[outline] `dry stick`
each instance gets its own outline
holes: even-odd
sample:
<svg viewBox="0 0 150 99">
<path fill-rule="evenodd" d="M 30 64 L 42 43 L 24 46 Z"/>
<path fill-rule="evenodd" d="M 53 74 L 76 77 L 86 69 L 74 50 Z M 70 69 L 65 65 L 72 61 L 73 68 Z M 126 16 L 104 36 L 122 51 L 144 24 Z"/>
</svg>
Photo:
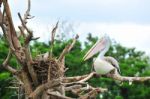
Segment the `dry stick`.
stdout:
<svg viewBox="0 0 150 99">
<path fill-rule="evenodd" d="M 30 15 L 31 3 L 31 2 L 32 1 L 28 0 L 28 4 L 27 9 L 24 15 L 24 18 L 22 19 L 22 23 L 26 24 L 27 23 L 27 19 L 30 19 L 28 18 Z M 25 28 L 23 24 L 21 25 L 23 26 L 19 26 L 20 29 L 24 36 L 25 36 L 24 29 L 25 31 Z"/>
<path fill-rule="evenodd" d="M 2 65 L 5 69 L 9 71 L 13 74 L 14 74 L 18 71 L 17 70 L 8 65 L 9 60 L 11 59 L 12 53 L 10 49 L 9 50 L 7 57 L 3 63 Z"/>
<path fill-rule="evenodd" d="M 22 28 L 24 27 L 29 34 L 30 35 L 27 35 L 25 42 L 25 43 L 28 47 L 30 41 L 32 40 L 36 40 L 40 38 L 40 37 L 33 38 L 33 31 L 32 31 L 29 29 L 28 28 L 25 23 L 23 19 L 22 18 L 20 13 L 18 13 L 18 15 L 23 27 L 21 28 L 20 26 L 21 31 L 24 32 Z"/>
<path fill-rule="evenodd" d="M 24 15 L 24 18 L 22 20 L 25 25 L 27 23 L 27 19 L 30 19 L 28 17 L 30 16 L 29 12 L 30 13 L 31 6 L 31 2 L 32 1 L 28 0 L 28 7 Z M 21 35 L 19 36 L 23 35 L 24 38 L 26 38 L 26 34 L 24 32 L 25 28 L 23 24 L 21 25 L 23 26 L 18 26 L 18 29 L 19 27 L 21 34 L 20 32 Z"/>
<path fill-rule="evenodd" d="M 84 82 L 88 80 L 93 77 L 94 73 L 95 74 L 97 73 L 93 72 L 91 73 L 85 78 L 77 82 Z"/>
<path fill-rule="evenodd" d="M 17 70 L 8 65 L 5 65 L 4 68 L 13 74 L 16 74 L 17 72 Z"/>
<path fill-rule="evenodd" d="M 62 60 L 65 56 L 73 47 L 79 36 L 77 35 L 76 34 L 75 38 L 74 38 L 72 43 L 66 46 L 62 53 L 60 55 L 58 59 L 61 63 Z"/>
<path fill-rule="evenodd" d="M 52 54 L 53 52 L 54 40 L 57 28 L 58 28 L 58 26 L 59 20 L 56 24 L 56 26 L 52 29 L 51 36 L 51 47 L 49 55 L 50 53 L 49 57 L 50 56 L 51 59 L 53 55 Z M 47 78 L 49 82 L 50 80 L 50 78 L 51 74 L 50 76 L 51 72 L 50 68 L 51 70 L 51 64 L 52 66 L 51 62 L 48 68 L 48 78 Z"/>
<path fill-rule="evenodd" d="M 23 20 L 19 12 L 18 15 L 23 27 L 24 27 L 29 34 L 26 38 L 26 42 L 24 43 L 28 44 L 33 36 L 33 31 L 29 30 Z"/>
<path fill-rule="evenodd" d="M 11 58 L 12 57 L 12 53 L 10 49 L 9 50 L 7 57 L 3 63 L 3 66 L 6 66 Z"/>
<path fill-rule="evenodd" d="M 28 49 L 29 45 L 29 43 L 31 39 L 33 36 L 33 35 L 32 31 L 29 30 L 23 20 L 20 14 L 21 13 L 18 13 L 19 19 L 20 19 L 23 26 L 27 31 L 29 34 L 26 38 L 25 44 L 25 48 Z M 28 55 L 29 60 L 32 61 L 32 59 L 31 55 L 31 54 L 29 52 L 25 54 L 30 54 L 30 55 Z M 23 30 L 22 31 L 23 33 Z"/>
<path fill-rule="evenodd" d="M 111 78 L 115 80 L 123 81 L 136 82 L 142 82 L 150 80 L 150 79 L 149 75 L 148 77 L 130 77 L 124 76 L 113 74 L 108 74 L 104 76 L 107 76 L 105 77 Z"/>
<path fill-rule="evenodd" d="M 59 21 L 58 21 L 55 26 L 52 30 L 51 35 L 51 46 L 50 57 L 52 57 L 53 49 L 54 44 L 54 40 L 57 28 L 58 28 Z"/>
<path fill-rule="evenodd" d="M 82 85 L 71 85 L 73 86 L 65 87 L 65 91 L 70 91 L 74 89 L 78 89 L 82 88 Z"/>
<path fill-rule="evenodd" d="M 21 37 L 22 34 L 23 38 L 26 38 L 26 36 L 22 27 L 20 26 L 18 26 L 18 27 L 20 31 L 20 36 L 19 34 L 18 38 Z"/>
<path fill-rule="evenodd" d="M 89 74 L 80 76 L 71 77 L 67 77 L 63 78 L 63 83 L 65 83 L 76 82 L 81 80 L 87 77 Z M 79 83 L 81 82 L 77 82 Z"/>
</svg>

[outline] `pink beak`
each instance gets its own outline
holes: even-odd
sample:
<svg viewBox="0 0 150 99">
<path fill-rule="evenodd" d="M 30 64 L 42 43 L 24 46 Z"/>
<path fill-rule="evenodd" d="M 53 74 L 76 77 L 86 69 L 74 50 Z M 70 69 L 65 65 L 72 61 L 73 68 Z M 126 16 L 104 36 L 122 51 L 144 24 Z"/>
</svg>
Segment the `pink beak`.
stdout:
<svg viewBox="0 0 150 99">
<path fill-rule="evenodd" d="M 105 48 L 106 40 L 103 36 L 102 38 L 95 43 L 92 47 L 86 54 L 83 58 L 84 61 L 90 58 L 96 54 L 101 51 Z"/>
</svg>

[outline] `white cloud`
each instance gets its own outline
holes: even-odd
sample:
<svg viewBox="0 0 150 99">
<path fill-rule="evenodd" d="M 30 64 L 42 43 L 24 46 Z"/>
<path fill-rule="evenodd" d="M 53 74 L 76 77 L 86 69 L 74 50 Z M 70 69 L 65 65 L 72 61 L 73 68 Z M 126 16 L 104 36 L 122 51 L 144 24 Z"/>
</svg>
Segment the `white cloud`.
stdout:
<svg viewBox="0 0 150 99">
<path fill-rule="evenodd" d="M 115 24 L 105 23 L 88 23 L 84 22 L 86 23 L 81 23 L 77 30 L 78 33 L 79 31 L 83 39 L 88 34 L 85 34 L 90 32 L 95 36 L 96 36 L 100 37 L 102 33 L 103 34 L 105 33 L 109 34 L 110 37 L 120 43 L 124 46 L 129 47 L 135 47 L 139 50 L 142 50 L 147 52 L 147 54 L 150 54 L 150 49 L 149 51 L 150 45 L 150 25 L 143 25 L 131 23 L 119 23 Z"/>
</svg>

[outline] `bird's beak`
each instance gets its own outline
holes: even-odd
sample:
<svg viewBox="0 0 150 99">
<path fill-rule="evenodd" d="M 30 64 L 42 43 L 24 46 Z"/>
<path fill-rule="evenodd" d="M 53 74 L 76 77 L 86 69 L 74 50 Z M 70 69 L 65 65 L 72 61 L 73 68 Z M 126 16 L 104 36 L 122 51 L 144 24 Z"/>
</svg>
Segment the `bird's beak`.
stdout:
<svg viewBox="0 0 150 99">
<path fill-rule="evenodd" d="M 95 43 L 92 47 L 86 54 L 83 58 L 84 61 L 90 58 L 96 54 L 101 51 L 105 48 L 106 41 L 104 37 L 102 38 Z"/>
</svg>

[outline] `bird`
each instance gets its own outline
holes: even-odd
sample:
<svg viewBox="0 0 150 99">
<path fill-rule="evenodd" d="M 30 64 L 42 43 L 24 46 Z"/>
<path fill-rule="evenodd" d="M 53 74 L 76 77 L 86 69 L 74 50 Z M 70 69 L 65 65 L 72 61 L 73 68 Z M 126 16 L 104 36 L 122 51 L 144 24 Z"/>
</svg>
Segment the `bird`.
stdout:
<svg viewBox="0 0 150 99">
<path fill-rule="evenodd" d="M 95 60 L 94 58 L 93 65 L 94 69 L 97 74 L 104 75 L 112 72 L 113 70 L 113 73 L 117 74 L 121 74 L 119 65 L 118 61 L 114 58 L 110 56 L 105 56 L 106 52 L 109 50 L 111 43 L 111 41 L 108 35 L 106 33 L 105 35 L 101 37 L 102 38 L 98 40 L 85 55 L 83 58 L 84 62 L 85 61 L 92 57 L 99 52 L 100 52 L 97 58 Z"/>
</svg>

